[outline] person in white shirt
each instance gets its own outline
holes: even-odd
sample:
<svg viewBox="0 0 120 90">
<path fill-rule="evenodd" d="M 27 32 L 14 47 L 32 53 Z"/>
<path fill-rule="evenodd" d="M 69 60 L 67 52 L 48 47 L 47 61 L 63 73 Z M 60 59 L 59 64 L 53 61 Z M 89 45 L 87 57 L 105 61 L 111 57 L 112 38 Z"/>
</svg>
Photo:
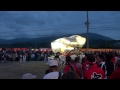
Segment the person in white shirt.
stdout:
<svg viewBox="0 0 120 90">
<path fill-rule="evenodd" d="M 77 56 L 75 53 L 70 56 L 72 61 L 73 64 L 75 60 L 75 59 Z"/>
<path fill-rule="evenodd" d="M 65 61 L 66 57 L 62 54 L 61 53 L 59 57 L 60 59 L 59 65 L 65 65 Z"/>
<path fill-rule="evenodd" d="M 60 79 L 62 75 L 62 73 L 58 71 L 58 62 L 55 60 L 49 60 L 49 62 L 48 60 L 49 69 L 45 71 L 47 71 L 44 76 L 43 79 Z"/>
<path fill-rule="evenodd" d="M 24 55 L 20 54 L 20 62 L 24 61 L 23 60 L 23 56 Z"/>
<path fill-rule="evenodd" d="M 24 54 L 22 58 L 23 58 L 23 62 L 26 62 L 26 55 Z"/>
</svg>

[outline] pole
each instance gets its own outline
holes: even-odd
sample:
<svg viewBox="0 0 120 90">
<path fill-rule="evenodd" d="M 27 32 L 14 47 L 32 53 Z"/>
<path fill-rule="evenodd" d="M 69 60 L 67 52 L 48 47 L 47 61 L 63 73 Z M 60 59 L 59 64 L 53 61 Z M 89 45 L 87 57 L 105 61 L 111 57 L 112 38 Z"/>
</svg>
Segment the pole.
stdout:
<svg viewBox="0 0 120 90">
<path fill-rule="evenodd" d="M 85 24 L 87 27 L 87 54 L 89 51 L 89 23 L 88 14 L 88 10 L 87 12 L 87 22 L 86 20 Z"/>
</svg>

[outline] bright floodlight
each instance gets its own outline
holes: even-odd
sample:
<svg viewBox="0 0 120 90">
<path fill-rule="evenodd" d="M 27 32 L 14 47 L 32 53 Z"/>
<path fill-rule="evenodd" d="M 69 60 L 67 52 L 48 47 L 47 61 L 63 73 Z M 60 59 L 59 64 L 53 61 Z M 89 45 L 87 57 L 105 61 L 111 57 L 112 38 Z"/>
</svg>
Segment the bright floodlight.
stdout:
<svg viewBox="0 0 120 90">
<path fill-rule="evenodd" d="M 51 47 L 53 52 L 55 53 L 59 52 L 64 53 L 72 50 L 76 47 L 82 48 L 83 46 L 86 42 L 86 38 L 82 37 L 78 35 L 72 35 L 74 36 L 60 38 L 55 40 L 52 42 L 51 43 Z"/>
</svg>

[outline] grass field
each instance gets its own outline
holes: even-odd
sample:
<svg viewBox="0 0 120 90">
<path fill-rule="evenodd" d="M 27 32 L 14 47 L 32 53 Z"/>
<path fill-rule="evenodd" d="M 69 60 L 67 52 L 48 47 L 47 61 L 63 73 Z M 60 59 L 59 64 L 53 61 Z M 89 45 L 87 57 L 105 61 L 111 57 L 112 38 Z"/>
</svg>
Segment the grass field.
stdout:
<svg viewBox="0 0 120 90">
<path fill-rule="evenodd" d="M 31 73 L 37 76 L 37 79 L 42 79 L 44 75 L 45 71 L 48 67 L 47 63 L 46 65 L 47 62 L 43 61 L 31 61 L 29 62 L 19 62 L 5 63 L 1 62 L 3 63 L 0 63 L 0 79 L 21 79 L 22 75 L 26 73 Z M 63 66 L 59 66 L 58 69 L 58 70 L 62 72 L 63 68 Z"/>
</svg>

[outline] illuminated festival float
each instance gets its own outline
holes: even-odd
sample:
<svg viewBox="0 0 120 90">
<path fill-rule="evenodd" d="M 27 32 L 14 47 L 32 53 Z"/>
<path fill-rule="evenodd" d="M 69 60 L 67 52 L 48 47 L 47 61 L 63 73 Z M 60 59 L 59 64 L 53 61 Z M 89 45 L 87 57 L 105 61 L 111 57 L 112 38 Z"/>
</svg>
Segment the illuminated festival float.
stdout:
<svg viewBox="0 0 120 90">
<path fill-rule="evenodd" d="M 86 38 L 83 37 L 78 35 L 73 35 L 69 37 L 65 37 L 57 39 L 52 42 L 51 43 L 51 47 L 53 52 L 56 53 L 61 52 L 59 53 L 66 54 L 70 52 L 73 53 L 71 52 L 75 53 L 79 53 L 79 50 L 83 47 L 86 42 Z"/>
</svg>

